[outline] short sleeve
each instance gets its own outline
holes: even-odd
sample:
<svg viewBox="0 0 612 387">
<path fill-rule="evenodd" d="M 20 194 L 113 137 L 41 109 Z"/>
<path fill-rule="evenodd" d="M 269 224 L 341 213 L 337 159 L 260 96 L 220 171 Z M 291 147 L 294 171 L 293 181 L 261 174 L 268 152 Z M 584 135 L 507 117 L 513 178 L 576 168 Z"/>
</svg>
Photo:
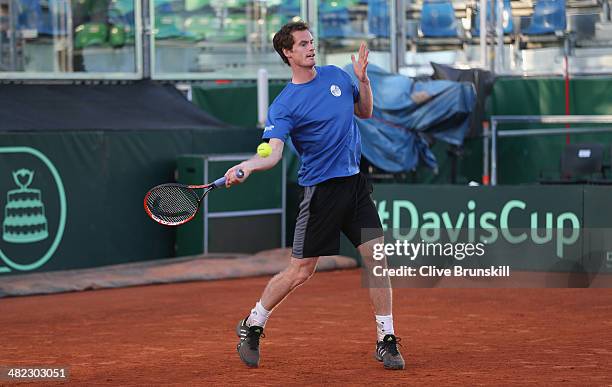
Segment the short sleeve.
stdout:
<svg viewBox="0 0 612 387">
<path fill-rule="evenodd" d="M 280 139 L 284 142 L 286 141 L 290 132 L 294 125 L 290 112 L 283 104 L 273 103 L 269 109 L 265 126 L 262 138 L 265 139 L 276 138 Z"/>
</svg>

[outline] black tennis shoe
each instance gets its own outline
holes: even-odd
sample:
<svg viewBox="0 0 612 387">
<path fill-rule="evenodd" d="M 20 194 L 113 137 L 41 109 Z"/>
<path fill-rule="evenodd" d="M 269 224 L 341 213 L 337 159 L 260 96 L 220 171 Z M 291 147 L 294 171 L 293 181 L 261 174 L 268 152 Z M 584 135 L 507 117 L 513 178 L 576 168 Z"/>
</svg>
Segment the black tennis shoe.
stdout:
<svg viewBox="0 0 612 387">
<path fill-rule="evenodd" d="M 245 318 L 239 322 L 236 331 L 239 338 L 237 349 L 240 358 L 247 366 L 255 368 L 259 367 L 259 339 L 265 337 L 263 333 L 264 328 L 257 326 L 248 326 Z"/>
<path fill-rule="evenodd" d="M 385 335 L 382 341 L 377 342 L 375 356 L 377 360 L 383 362 L 384 368 L 387 369 L 397 370 L 401 370 L 405 368 L 405 362 L 402 356 L 397 347 L 398 343 L 401 339 L 395 337 L 397 336 L 389 334 Z"/>
</svg>

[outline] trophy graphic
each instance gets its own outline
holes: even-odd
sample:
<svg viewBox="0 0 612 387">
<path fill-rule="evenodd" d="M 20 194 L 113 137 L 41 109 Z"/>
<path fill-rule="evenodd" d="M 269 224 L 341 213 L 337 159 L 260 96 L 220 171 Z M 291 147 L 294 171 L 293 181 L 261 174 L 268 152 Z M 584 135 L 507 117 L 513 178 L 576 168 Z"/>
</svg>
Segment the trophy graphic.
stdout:
<svg viewBox="0 0 612 387">
<path fill-rule="evenodd" d="M 29 188 L 34 176 L 34 172 L 26 169 L 21 169 L 12 172 L 15 184 L 20 188 L 8 191 L 7 196 L 7 203 L 5 207 L 5 216 L 2 229 L 4 241 L 12 243 L 29 243 L 43 240 L 48 237 L 47 220 L 45 216 L 45 211 L 41 196 L 41 191 L 38 189 Z"/>
</svg>

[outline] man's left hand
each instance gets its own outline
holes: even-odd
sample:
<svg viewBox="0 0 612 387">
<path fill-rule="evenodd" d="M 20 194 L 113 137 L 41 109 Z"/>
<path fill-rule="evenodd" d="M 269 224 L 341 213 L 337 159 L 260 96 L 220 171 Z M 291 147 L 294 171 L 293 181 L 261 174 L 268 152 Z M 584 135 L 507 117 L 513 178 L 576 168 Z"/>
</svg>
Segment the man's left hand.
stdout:
<svg viewBox="0 0 612 387">
<path fill-rule="evenodd" d="M 367 74 L 368 57 L 369 51 L 367 47 L 365 42 L 362 42 L 359 49 L 358 59 L 356 61 L 354 54 L 350 56 L 353 64 L 354 72 L 358 80 L 363 83 L 369 82 Z"/>
</svg>

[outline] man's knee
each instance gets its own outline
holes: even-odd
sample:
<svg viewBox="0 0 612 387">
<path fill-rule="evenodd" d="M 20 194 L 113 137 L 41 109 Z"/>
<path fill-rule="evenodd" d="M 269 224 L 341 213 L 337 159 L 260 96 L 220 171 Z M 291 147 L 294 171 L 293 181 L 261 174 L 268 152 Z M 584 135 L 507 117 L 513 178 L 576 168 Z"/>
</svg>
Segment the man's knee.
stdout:
<svg viewBox="0 0 612 387">
<path fill-rule="evenodd" d="M 301 269 L 298 274 L 295 278 L 296 285 L 299 285 L 304 283 L 309 279 L 311 278 L 314 273 L 314 270 L 312 271 L 304 269 Z"/>
<path fill-rule="evenodd" d="M 316 268 L 317 258 L 298 259 L 292 258 L 292 263 L 289 269 L 292 279 L 294 286 L 299 286 L 305 282 L 314 275 Z"/>
<path fill-rule="evenodd" d="M 366 242 L 357 247 L 362 257 L 362 261 L 364 265 L 369 266 L 376 264 L 379 265 L 386 262 L 386 256 L 382 253 L 381 249 L 384 245 L 384 237 L 379 237 Z"/>
</svg>

